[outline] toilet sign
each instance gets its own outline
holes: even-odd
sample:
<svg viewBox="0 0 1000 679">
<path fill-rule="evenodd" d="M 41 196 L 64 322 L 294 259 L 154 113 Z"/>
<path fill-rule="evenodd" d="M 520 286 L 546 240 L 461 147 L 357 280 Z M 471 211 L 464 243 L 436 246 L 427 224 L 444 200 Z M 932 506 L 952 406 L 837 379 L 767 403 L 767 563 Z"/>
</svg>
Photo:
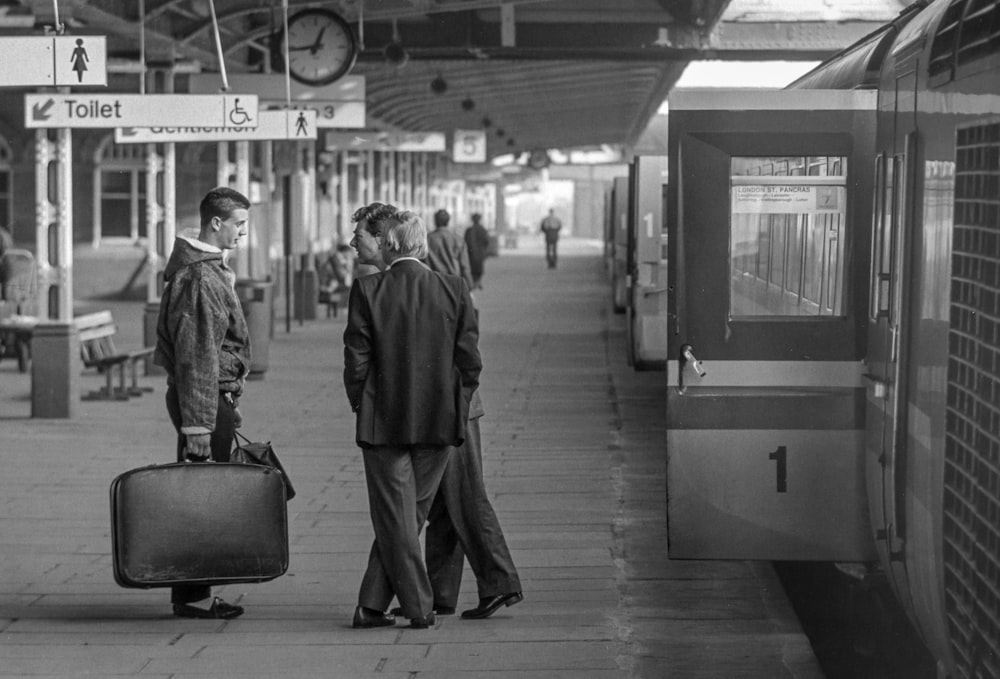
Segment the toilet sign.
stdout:
<svg viewBox="0 0 1000 679">
<path fill-rule="evenodd" d="M 42 86 L 107 86 L 107 53 L 105 36 L 48 36 L 0 37 L 0 86 L 17 87 Z"/>
<path fill-rule="evenodd" d="M 106 128 L 129 127 L 174 127 L 183 126 L 206 127 L 248 128 L 257 127 L 258 96 L 244 94 L 226 95 L 155 94 L 140 95 L 42 94 L 25 94 L 25 127 L 30 128 Z"/>
</svg>

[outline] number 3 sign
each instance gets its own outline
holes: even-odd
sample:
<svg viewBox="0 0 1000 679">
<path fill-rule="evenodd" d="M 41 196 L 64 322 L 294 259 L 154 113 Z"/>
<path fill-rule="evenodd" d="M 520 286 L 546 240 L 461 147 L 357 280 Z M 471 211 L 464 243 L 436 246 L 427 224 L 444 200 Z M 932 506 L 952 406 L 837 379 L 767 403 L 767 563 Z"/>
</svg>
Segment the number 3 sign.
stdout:
<svg viewBox="0 0 1000 679">
<path fill-rule="evenodd" d="M 486 133 L 482 130 L 455 130 L 453 140 L 453 162 L 460 162 L 481 163 L 486 162 Z"/>
</svg>

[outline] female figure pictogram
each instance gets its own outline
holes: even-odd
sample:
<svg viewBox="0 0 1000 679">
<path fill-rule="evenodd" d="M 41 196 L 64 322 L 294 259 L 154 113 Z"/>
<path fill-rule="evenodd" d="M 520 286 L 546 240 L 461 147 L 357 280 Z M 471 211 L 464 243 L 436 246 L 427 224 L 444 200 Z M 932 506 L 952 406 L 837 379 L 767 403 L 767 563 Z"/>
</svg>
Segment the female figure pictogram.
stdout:
<svg viewBox="0 0 1000 679">
<path fill-rule="evenodd" d="M 89 60 L 86 50 L 83 46 L 83 39 L 78 38 L 75 42 L 76 46 L 71 55 L 71 61 L 73 64 L 73 69 L 77 74 L 78 78 L 78 82 L 82 82 L 83 78 L 83 73 L 89 69 L 86 64 Z"/>
</svg>

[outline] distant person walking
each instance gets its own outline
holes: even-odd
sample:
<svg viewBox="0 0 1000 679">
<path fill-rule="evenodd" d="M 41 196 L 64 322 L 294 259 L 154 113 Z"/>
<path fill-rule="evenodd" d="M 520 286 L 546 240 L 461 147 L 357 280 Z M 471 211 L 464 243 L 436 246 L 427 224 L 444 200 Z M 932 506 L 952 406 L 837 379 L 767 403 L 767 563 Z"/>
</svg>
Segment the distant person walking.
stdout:
<svg viewBox="0 0 1000 679">
<path fill-rule="evenodd" d="M 548 215 L 541 221 L 541 230 L 545 235 L 546 257 L 549 268 L 556 268 L 557 260 L 557 249 L 562 222 L 555 214 L 554 209 L 550 209 Z"/>
<path fill-rule="evenodd" d="M 484 272 L 484 265 L 488 255 L 490 244 L 490 236 L 485 226 L 481 223 L 482 215 L 474 212 L 471 216 L 472 223 L 466 230 L 464 235 L 468 256 L 473 289 L 482 289 L 482 279 Z"/>
<path fill-rule="evenodd" d="M 471 291 L 473 282 L 470 270 L 469 258 L 465 242 L 461 237 L 449 228 L 450 214 L 445 209 L 440 209 L 434 214 L 435 230 L 427 234 L 427 252 L 426 263 L 434 271 L 459 276 L 465 281 Z"/>
</svg>

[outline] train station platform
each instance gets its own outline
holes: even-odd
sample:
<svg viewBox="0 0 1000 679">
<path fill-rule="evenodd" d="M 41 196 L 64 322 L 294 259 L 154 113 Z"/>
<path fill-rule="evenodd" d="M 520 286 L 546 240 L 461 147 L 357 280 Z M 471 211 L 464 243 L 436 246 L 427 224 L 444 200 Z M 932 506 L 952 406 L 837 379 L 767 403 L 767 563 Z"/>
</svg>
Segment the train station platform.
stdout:
<svg viewBox="0 0 1000 679">
<path fill-rule="evenodd" d="M 530 236 L 486 263 L 485 289 L 478 292 L 484 365 L 481 390 L 487 412 L 482 422 L 486 481 L 523 582 L 525 601 L 481 621 L 439 616 L 433 629 L 351 629 L 351 618 L 372 535 L 361 458 L 353 440 L 353 419 L 341 386 L 343 314 L 292 325 L 288 334 L 279 318 L 264 379 L 249 382 L 242 406 L 247 436 L 272 440 L 300 493 L 289 505 L 291 560 L 287 575 L 266 584 L 222 587 L 219 594 L 246 607 L 245 615 L 230 622 L 173 618 L 167 590 L 129 590 L 117 587 L 112 576 L 108 491 L 111 480 L 126 469 L 173 460 L 174 434 L 165 411 L 163 377 L 143 378 L 156 392 L 123 402 L 83 401 L 74 420 L 30 419 L 30 379 L 11 361 L 0 362 L 0 677 L 274 678 L 592 679 L 761 677 L 822 677 L 819 666 L 769 563 L 669 561 L 666 553 L 664 418 L 666 380 L 661 372 L 636 372 L 625 363 L 625 317 L 612 313 L 600 242 L 563 239 L 558 269 L 546 269 L 541 241 Z M 123 349 L 141 344 L 142 303 L 93 302 L 115 312 Z M 474 579 L 467 568 L 459 611 L 477 604 Z M 101 378 L 88 374 L 83 389 L 100 386 Z"/>
</svg>

